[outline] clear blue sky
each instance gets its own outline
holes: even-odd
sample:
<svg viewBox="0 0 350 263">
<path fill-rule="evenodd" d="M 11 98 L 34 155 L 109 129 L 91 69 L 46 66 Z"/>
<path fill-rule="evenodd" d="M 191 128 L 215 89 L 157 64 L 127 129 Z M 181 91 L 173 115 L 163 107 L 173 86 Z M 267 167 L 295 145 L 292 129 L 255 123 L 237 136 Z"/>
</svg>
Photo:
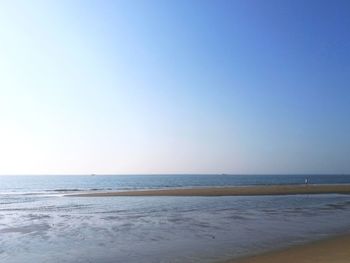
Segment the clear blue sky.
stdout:
<svg viewBox="0 0 350 263">
<path fill-rule="evenodd" d="M 183 1 L 7 1 L 0 1 L 0 174 L 152 173 L 350 173 L 350 1 L 279 0 Z"/>
</svg>

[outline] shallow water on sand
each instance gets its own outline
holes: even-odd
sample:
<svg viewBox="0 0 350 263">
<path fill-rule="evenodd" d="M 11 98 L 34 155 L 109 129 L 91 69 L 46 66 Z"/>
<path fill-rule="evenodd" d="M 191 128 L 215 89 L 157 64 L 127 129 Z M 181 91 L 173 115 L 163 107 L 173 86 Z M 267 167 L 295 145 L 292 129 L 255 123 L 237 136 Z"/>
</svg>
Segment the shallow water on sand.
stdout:
<svg viewBox="0 0 350 263">
<path fill-rule="evenodd" d="M 321 195 L 238 197 L 108 197 L 98 198 L 66 197 L 55 194 L 12 194 L 1 194 L 0 215 L 0 262 L 16 263 L 21 262 L 99 262 L 103 263 L 116 262 L 209 262 L 234 257 L 300 242 L 318 239 L 332 234 L 341 233 L 350 229 L 350 195 Z"/>
</svg>

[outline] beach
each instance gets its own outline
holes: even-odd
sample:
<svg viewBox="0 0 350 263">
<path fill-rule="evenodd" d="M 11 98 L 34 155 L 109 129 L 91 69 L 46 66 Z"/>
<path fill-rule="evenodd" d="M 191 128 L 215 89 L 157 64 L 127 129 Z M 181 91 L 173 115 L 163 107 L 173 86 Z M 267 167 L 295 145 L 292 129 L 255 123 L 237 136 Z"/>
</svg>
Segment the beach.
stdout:
<svg viewBox="0 0 350 263">
<path fill-rule="evenodd" d="M 258 186 L 248 186 L 226 187 L 217 187 L 195 188 L 169 189 L 145 190 L 121 191 L 92 192 L 75 194 L 69 194 L 66 196 L 91 197 L 120 196 L 252 196 L 275 195 L 287 195 L 310 194 L 350 194 L 350 184 L 338 185 L 334 184 L 334 185 L 328 184 L 330 185 L 280 185 Z"/>
<path fill-rule="evenodd" d="M 346 235 L 344 236 L 335 237 L 328 239 L 322 240 L 303 245 L 289 247 L 289 248 L 282 250 L 265 253 L 263 254 L 225 262 L 226 263 L 281 263 L 279 262 L 288 263 L 292 263 L 296 262 L 301 263 L 346 263 L 350 262 L 350 235 Z"/>
<path fill-rule="evenodd" d="M 124 191 L 103 192 L 76 194 L 71 196 L 88 197 L 93 197 L 124 196 L 128 197 L 133 196 L 189 196 L 247 196 L 282 195 L 341 194 L 350 194 L 350 185 L 281 185 L 259 186 L 218 187 L 170 189 L 144 190 Z M 284 249 L 273 250 L 268 252 L 251 256 L 225 261 L 220 263 L 291 263 L 297 262 L 300 263 L 311 263 L 315 262 L 320 263 L 345 263 L 350 262 L 350 235 L 343 235 L 299 245 L 292 245 Z"/>
<path fill-rule="evenodd" d="M 3 176 L 0 188 L 0 222 L 1 246 L 0 262 L 12 263 L 33 262 L 43 263 L 48 262 L 99 262 L 110 263 L 121 262 L 138 263 L 161 262 L 206 263 L 261 262 L 288 262 L 288 257 L 297 258 L 294 262 L 304 262 L 296 256 L 310 255 L 308 262 L 324 262 L 311 258 L 319 255 L 333 263 L 342 252 L 348 250 L 346 239 L 335 245 L 328 243 L 327 238 L 350 233 L 350 197 L 349 193 L 350 177 L 340 176 L 308 176 L 312 184 L 304 185 L 304 176 L 295 176 L 177 175 L 99 176 Z M 332 261 L 323 255 L 323 250 L 328 251 Z M 313 244 L 307 252 L 299 252 L 310 246 L 300 244 Z M 323 244 L 318 253 L 315 244 Z M 282 252 L 283 261 L 278 257 Z M 117 194 L 125 196 L 112 196 Z"/>
</svg>

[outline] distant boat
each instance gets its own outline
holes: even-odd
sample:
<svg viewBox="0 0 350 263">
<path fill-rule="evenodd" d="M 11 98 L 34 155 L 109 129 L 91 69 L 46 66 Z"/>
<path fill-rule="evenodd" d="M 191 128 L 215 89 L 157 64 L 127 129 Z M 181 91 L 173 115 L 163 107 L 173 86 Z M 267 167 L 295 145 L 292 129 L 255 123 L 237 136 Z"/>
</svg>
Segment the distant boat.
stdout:
<svg viewBox="0 0 350 263">
<path fill-rule="evenodd" d="M 96 176 L 96 174 L 91 174 L 91 176 Z"/>
</svg>

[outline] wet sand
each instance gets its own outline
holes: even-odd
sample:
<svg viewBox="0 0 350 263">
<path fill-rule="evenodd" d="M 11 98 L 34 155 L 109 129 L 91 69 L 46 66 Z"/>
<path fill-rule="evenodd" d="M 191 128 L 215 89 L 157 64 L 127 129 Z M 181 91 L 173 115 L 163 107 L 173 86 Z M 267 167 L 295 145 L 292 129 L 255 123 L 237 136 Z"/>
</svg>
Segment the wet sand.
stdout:
<svg viewBox="0 0 350 263">
<path fill-rule="evenodd" d="M 271 195 L 285 195 L 308 194 L 350 194 L 350 184 L 348 185 L 282 185 L 260 186 L 251 186 L 229 187 L 214 187 L 206 188 L 174 189 L 140 190 L 127 191 L 107 192 L 93 192 L 67 195 L 67 196 L 86 197 L 122 196 L 248 196 Z"/>
<path fill-rule="evenodd" d="M 227 261 L 224 263 L 294 263 L 350 263 L 350 235 L 345 236 L 337 237 L 325 240 L 317 241 L 309 244 L 296 246 L 288 248 L 284 250 L 270 252 L 263 254 L 240 259 L 236 260 Z"/>
</svg>

